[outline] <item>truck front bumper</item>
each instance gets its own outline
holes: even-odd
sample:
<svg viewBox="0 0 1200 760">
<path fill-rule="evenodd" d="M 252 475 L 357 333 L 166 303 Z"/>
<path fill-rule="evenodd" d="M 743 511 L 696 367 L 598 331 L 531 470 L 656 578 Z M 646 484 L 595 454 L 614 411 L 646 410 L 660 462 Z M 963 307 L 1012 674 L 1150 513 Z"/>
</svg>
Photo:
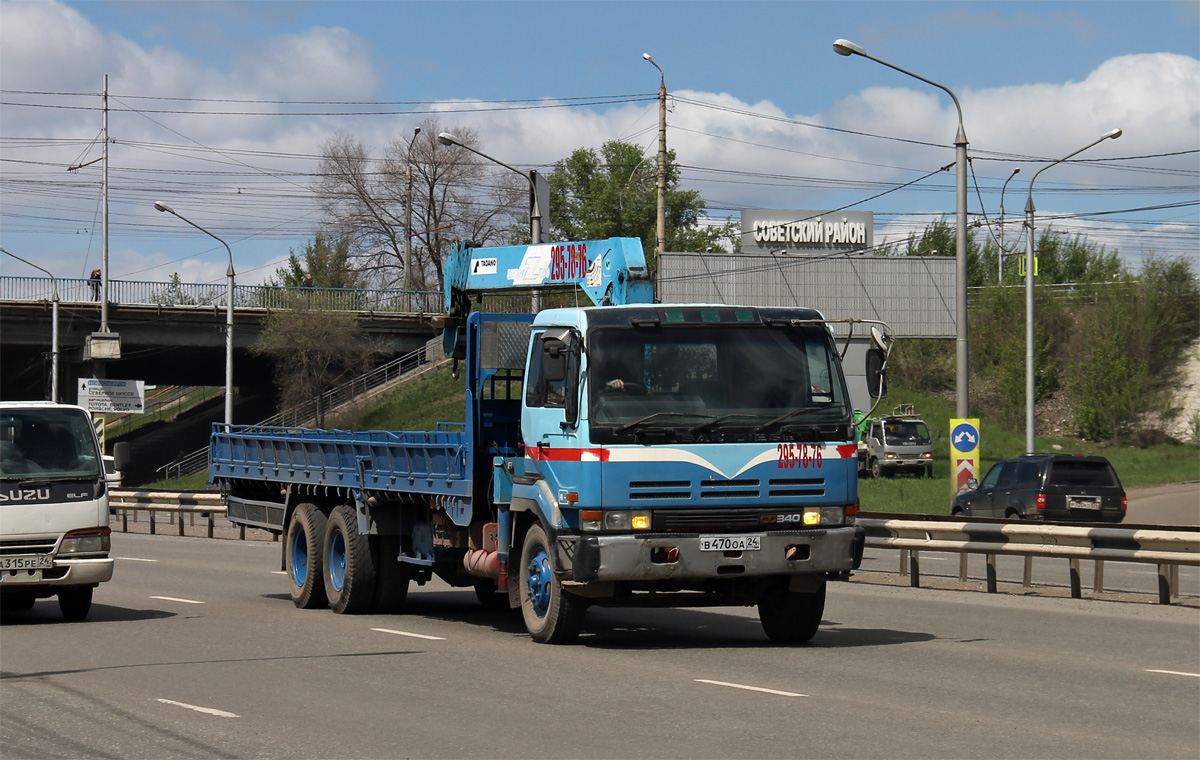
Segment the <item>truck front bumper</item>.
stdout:
<svg viewBox="0 0 1200 760">
<path fill-rule="evenodd" d="M 71 559 L 55 559 L 52 567 L 38 570 L 11 570 L 0 573 L 0 587 L 13 590 L 30 588 L 37 586 L 93 586 L 112 579 L 115 561 L 110 557 L 105 558 Z"/>
<path fill-rule="evenodd" d="M 859 527 L 847 527 L 802 531 L 773 531 L 761 534 L 760 549 L 749 551 L 701 551 L 699 534 L 602 535 L 592 534 L 580 536 L 574 545 L 570 563 L 572 579 L 578 582 L 679 580 L 821 573 L 843 573 L 860 567 L 866 531 Z"/>
</svg>

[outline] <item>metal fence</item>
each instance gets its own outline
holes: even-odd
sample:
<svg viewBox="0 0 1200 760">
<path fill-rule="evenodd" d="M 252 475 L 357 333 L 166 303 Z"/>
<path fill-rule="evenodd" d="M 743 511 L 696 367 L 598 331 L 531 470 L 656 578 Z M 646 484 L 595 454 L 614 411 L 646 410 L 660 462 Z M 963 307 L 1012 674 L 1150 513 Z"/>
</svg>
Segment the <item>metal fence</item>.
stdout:
<svg viewBox="0 0 1200 760">
<path fill-rule="evenodd" d="M 1200 566 L 1200 530 L 1183 528 L 1118 527 L 1103 525 L 1067 525 L 989 520 L 893 519 L 860 517 L 857 523 L 867 531 L 867 547 L 901 550 L 900 573 L 909 575 L 911 586 L 920 586 L 920 551 L 952 552 L 961 554 L 959 580 L 967 580 L 966 558 L 968 554 L 984 555 L 987 567 L 986 586 L 991 594 L 997 591 L 996 556 L 1013 555 L 1025 558 L 1022 586 L 1030 586 L 1033 557 L 1066 558 L 1071 597 L 1080 598 L 1082 594 L 1079 561 L 1095 561 L 1094 590 L 1099 594 L 1104 588 L 1103 562 L 1114 561 L 1153 564 L 1157 566 L 1159 602 L 1167 605 L 1178 596 L 1179 565 Z"/>
<path fill-rule="evenodd" d="M 319 310 L 391 313 L 443 313 L 445 296 L 439 291 L 411 291 L 384 289 L 296 288 L 260 285 L 236 285 L 234 291 L 234 308 L 288 309 L 301 305 Z M 109 303 L 183 307 L 225 305 L 226 285 L 153 281 L 109 280 Z M 0 301 L 39 302 L 53 300 L 56 282 L 49 278 L 0 276 Z M 99 283 L 86 279 L 57 279 L 58 299 L 63 302 L 94 302 L 100 300 Z"/>
</svg>

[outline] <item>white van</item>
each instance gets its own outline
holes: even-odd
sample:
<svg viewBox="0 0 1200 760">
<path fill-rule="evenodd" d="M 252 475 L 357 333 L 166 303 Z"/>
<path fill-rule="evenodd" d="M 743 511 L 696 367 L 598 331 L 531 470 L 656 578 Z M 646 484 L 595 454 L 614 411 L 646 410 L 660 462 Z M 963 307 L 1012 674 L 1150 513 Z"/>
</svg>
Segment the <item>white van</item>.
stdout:
<svg viewBox="0 0 1200 760">
<path fill-rule="evenodd" d="M 61 613 L 69 620 L 83 620 L 89 613 L 94 587 L 112 578 L 114 563 L 110 553 L 108 483 L 96 433 L 89 412 L 81 407 L 47 402 L 0 402 L 0 606 L 4 611 L 29 610 L 37 599 L 57 595 Z M 128 443 L 114 445 L 114 468 L 124 470 L 129 458 Z"/>
</svg>

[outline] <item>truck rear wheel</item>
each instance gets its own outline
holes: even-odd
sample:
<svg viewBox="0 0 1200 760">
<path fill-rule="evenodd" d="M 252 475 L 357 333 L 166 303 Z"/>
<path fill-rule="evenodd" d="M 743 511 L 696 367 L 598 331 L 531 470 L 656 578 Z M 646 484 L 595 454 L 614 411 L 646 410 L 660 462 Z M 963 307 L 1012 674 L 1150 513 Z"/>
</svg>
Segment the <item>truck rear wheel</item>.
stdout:
<svg viewBox="0 0 1200 760">
<path fill-rule="evenodd" d="M 522 612 L 527 631 L 537 643 L 560 644 L 569 643 L 577 637 L 581 629 L 586 607 L 586 600 L 565 592 L 561 582 L 554 571 L 550 555 L 551 547 L 543 527 L 536 524 L 529 528 L 523 543 L 519 571 L 520 575 L 519 590 Z"/>
<path fill-rule="evenodd" d="M 819 628 L 823 613 L 826 595 L 826 585 L 823 581 L 818 591 L 812 592 L 789 591 L 785 580 L 771 587 L 759 601 L 758 608 L 760 620 L 767 636 L 773 641 L 784 643 L 801 643 L 810 641 Z"/>
<path fill-rule="evenodd" d="M 359 533 L 356 509 L 351 505 L 341 505 L 331 513 L 326 530 L 322 554 L 325 564 L 324 585 L 330 608 L 338 614 L 353 614 L 367 611 L 373 603 L 376 583 L 374 562 L 370 550 L 368 537 Z"/>
<path fill-rule="evenodd" d="M 322 579 L 323 569 L 321 546 L 326 532 L 327 518 L 313 503 L 298 504 L 288 526 L 285 556 L 285 569 L 289 582 L 289 592 L 295 606 L 304 609 L 324 608 L 327 601 Z"/>
<path fill-rule="evenodd" d="M 64 618 L 69 621 L 82 621 L 88 616 L 92 602 L 93 592 L 93 587 L 84 587 L 60 590 L 57 595 L 60 610 Z"/>
</svg>

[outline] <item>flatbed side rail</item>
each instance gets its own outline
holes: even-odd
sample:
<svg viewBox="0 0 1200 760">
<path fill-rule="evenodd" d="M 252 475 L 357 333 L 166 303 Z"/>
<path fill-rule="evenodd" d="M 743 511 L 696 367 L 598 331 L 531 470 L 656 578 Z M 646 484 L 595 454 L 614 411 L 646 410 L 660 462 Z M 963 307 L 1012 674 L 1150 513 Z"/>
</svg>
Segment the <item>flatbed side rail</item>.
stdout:
<svg viewBox="0 0 1200 760">
<path fill-rule="evenodd" d="M 226 431 L 223 424 L 216 422 L 210 445 L 210 480 L 262 480 L 290 484 L 301 484 L 470 497 L 471 473 L 465 433 L 441 427 L 434 431 L 348 431 L 285 427 L 245 426 Z"/>
</svg>

